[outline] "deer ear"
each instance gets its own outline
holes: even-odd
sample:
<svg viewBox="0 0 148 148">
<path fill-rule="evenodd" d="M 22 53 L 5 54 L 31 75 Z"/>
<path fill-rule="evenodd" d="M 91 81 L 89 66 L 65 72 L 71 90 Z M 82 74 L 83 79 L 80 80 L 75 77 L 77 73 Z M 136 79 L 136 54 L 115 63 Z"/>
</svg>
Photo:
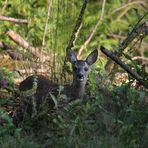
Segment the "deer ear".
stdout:
<svg viewBox="0 0 148 148">
<path fill-rule="evenodd" d="M 86 59 L 87 60 L 85 60 L 88 65 L 91 65 L 96 62 L 98 55 L 98 50 L 96 49 L 90 53 Z"/>
<path fill-rule="evenodd" d="M 69 62 L 73 63 L 77 61 L 77 58 L 75 53 L 73 52 L 75 51 L 70 50 L 67 55 L 67 58 Z"/>
</svg>

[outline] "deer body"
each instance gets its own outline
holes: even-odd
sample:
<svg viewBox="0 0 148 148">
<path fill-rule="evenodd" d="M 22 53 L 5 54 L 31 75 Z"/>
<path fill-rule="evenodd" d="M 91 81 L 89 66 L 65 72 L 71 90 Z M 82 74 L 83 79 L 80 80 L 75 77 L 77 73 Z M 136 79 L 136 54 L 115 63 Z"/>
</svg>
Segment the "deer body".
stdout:
<svg viewBox="0 0 148 148">
<path fill-rule="evenodd" d="M 22 92 L 26 92 L 24 91 L 31 90 L 33 88 L 33 84 L 35 80 L 37 84 L 37 87 L 35 91 L 33 92 L 33 96 L 36 100 L 37 110 L 39 110 L 40 104 L 44 101 L 50 91 L 52 93 L 55 95 L 56 92 L 57 94 L 57 91 L 58 85 L 54 83 L 50 80 L 49 80 L 45 77 L 40 75 L 34 76 L 36 75 L 33 75 L 28 77 L 20 84 L 19 89 Z M 32 102 L 28 103 L 28 100 L 32 101 L 31 100 L 32 95 L 28 94 L 30 95 L 26 98 L 25 94 L 24 97 L 23 101 L 27 102 L 28 104 L 25 105 L 31 105 Z M 51 98 L 49 101 L 49 107 L 53 109 L 54 103 Z M 29 106 L 28 108 L 30 108 Z"/>
<path fill-rule="evenodd" d="M 67 53 L 67 57 L 69 61 L 72 65 L 73 75 L 73 80 L 71 85 L 65 85 L 62 93 L 66 95 L 69 98 L 78 99 L 78 98 L 82 99 L 84 97 L 85 91 L 85 86 L 86 84 L 89 71 L 89 67 L 94 63 L 97 61 L 98 52 L 96 48 L 94 51 L 90 53 L 86 59 L 87 60 L 77 60 L 75 53 L 72 51 L 71 51 Z M 43 76 L 29 76 L 20 84 L 19 89 L 22 92 L 26 91 L 33 88 L 34 82 L 34 78 L 36 78 L 37 87 L 36 88 L 35 93 L 30 96 L 25 97 L 25 102 L 23 98 L 22 104 L 26 104 L 25 105 L 27 108 L 27 112 L 32 112 L 32 101 L 31 103 L 32 97 L 36 100 L 36 106 L 37 110 L 40 110 L 40 107 L 42 103 L 46 99 L 49 94 L 49 92 L 53 93 L 56 96 L 58 93 L 58 85 L 49 80 Z M 49 108 L 52 109 L 53 109 L 55 105 L 54 101 L 53 101 L 50 96 L 48 103 L 49 103 Z"/>
</svg>

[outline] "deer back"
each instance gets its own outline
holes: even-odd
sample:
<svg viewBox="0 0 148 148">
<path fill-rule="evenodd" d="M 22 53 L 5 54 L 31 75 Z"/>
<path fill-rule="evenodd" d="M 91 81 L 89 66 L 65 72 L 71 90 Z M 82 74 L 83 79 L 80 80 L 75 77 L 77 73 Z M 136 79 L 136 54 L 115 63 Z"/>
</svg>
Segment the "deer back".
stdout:
<svg viewBox="0 0 148 148">
<path fill-rule="evenodd" d="M 48 99 L 49 108 L 53 109 L 55 105 L 54 101 L 50 98 L 52 97 L 48 97 L 50 92 L 54 94 L 56 96 L 58 92 L 57 93 L 58 89 L 58 85 L 53 82 L 52 81 L 47 79 L 46 77 L 40 75 L 36 76 L 30 76 L 25 79 L 25 80 L 21 82 L 19 88 L 20 92 L 26 92 L 29 90 L 32 90 L 34 86 L 35 80 L 36 82 L 36 86 L 37 84 L 35 91 L 32 92 L 34 93 L 28 96 L 27 92 L 26 94 L 27 97 L 25 97 L 25 94 L 22 101 L 25 102 L 27 102 L 31 107 L 32 101 L 31 103 L 32 99 L 30 98 L 34 97 L 36 102 L 37 110 L 39 110 L 40 105 L 46 100 L 44 99 Z"/>
</svg>

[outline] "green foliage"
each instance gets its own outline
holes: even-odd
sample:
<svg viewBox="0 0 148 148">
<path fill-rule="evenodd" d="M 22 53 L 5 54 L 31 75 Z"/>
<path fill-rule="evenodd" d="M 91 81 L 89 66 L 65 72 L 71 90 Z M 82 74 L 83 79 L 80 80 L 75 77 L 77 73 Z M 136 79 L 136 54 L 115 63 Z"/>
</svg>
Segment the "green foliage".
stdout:
<svg viewBox="0 0 148 148">
<path fill-rule="evenodd" d="M 5 68 L 0 68 L 0 80 L 1 84 L 0 82 L 0 88 L 4 88 L 8 86 L 9 87 L 13 87 L 14 85 L 14 74 L 12 72 Z"/>
<path fill-rule="evenodd" d="M 9 118 L 9 116 L 7 115 L 7 113 L 4 113 L 4 111 L 0 110 L 0 117 L 1 117 L 1 120 L 5 120 L 0 122 L 7 122 L 5 123 L 6 125 L 5 126 L 6 128 L 5 128 L 2 126 L 0 127 L 0 135 L 3 135 L 6 134 L 8 132 L 9 135 L 9 132 L 11 133 L 12 131 L 11 129 L 13 129 L 14 127 L 12 123 L 12 119 L 11 118 Z M 9 132 L 8 131 L 9 131 Z"/>
<path fill-rule="evenodd" d="M 88 98 L 90 99 L 85 103 L 78 100 L 72 102 L 62 110 L 58 109 L 51 113 L 46 112 L 37 118 L 32 117 L 25 121 L 24 120 L 23 128 L 20 134 L 23 134 L 23 137 L 18 138 L 17 136 L 14 137 L 8 136 L 8 140 L 7 143 L 14 145 L 20 143 L 24 148 L 25 139 L 30 139 L 26 144 L 30 146 L 31 144 L 36 147 L 85 147 L 108 147 L 112 146 L 117 147 L 127 147 L 134 148 L 138 147 L 144 143 L 142 142 L 148 138 L 144 136 L 146 133 L 145 129 L 148 121 L 147 118 L 148 114 L 147 105 L 145 102 L 145 100 L 148 94 L 143 91 L 139 91 L 135 89 L 130 89 L 128 85 L 123 86 L 115 88 L 112 92 L 109 102 L 106 102 L 106 99 L 101 97 L 97 98 L 97 97 Z M 7 116 L 3 119 L 7 119 L 9 126 L 6 126 L 7 131 L 4 138 L 5 138 L 10 134 L 12 126 L 11 121 Z M 7 145 L 3 140 L 1 142 L 3 146 Z"/>
<path fill-rule="evenodd" d="M 0 144 L 2 148 L 18 148 L 18 146 L 21 148 L 27 148 L 54 147 L 79 147 L 108 148 L 112 147 L 129 148 L 142 148 L 147 147 L 148 131 L 148 110 L 147 106 L 148 98 L 148 92 L 143 88 L 137 88 L 132 86 L 130 76 L 128 79 L 129 83 L 122 83 L 121 86 L 115 86 L 108 83 L 108 76 L 104 69 L 107 58 L 99 54 L 99 60 L 96 65 L 97 66 L 92 67 L 92 71 L 89 76 L 90 84 L 87 91 L 88 95 L 85 101 L 77 100 L 73 101 L 67 105 L 60 108 L 58 108 L 58 104 L 62 98 L 66 100 L 66 96 L 60 94 L 62 87 L 59 88 L 59 93 L 57 98 L 51 94 L 49 94 L 54 101 L 57 107 L 53 112 L 50 112 L 46 104 L 43 111 L 38 114 L 35 109 L 36 105 L 34 99 L 33 102 L 34 112 L 32 116 L 26 116 L 24 120 L 21 128 L 15 127 L 12 121 L 12 117 L 8 113 L 6 105 L 11 104 L 11 97 L 16 101 L 15 95 L 16 89 L 14 83 L 15 74 L 4 68 L 0 68 Z M 133 28 L 133 27 L 147 10 L 145 7 L 145 1 L 112 0 L 105 3 L 105 10 L 103 14 L 103 18 L 92 39 L 86 48 L 82 51 L 82 57 L 93 49 L 101 45 L 113 50 L 113 49 L 117 49 L 118 44 L 122 41 Z M 36 0 L 14 0 L 9 0 L 4 11 L 4 1 L 0 1 L 0 11 L 1 15 L 10 16 L 10 17 L 26 19 L 28 20 L 28 24 L 17 24 L 5 21 L 0 22 L 0 35 L 3 42 L 16 48 L 16 44 L 9 39 L 5 33 L 8 28 L 19 34 L 31 44 L 29 45 L 40 47 L 42 46 L 42 40 L 47 14 L 48 1 Z M 65 48 L 68 42 L 83 1 L 71 0 L 52 0 L 51 12 L 47 26 L 46 41 L 46 46 L 42 49 L 54 58 L 48 65 L 54 68 L 53 71 L 60 73 L 62 66 L 65 53 Z M 94 28 L 101 14 L 102 5 L 102 1 L 96 0 L 90 0 L 85 13 L 81 29 L 77 37 L 74 48 L 75 51 L 79 51 L 80 47 L 84 44 L 91 32 Z M 126 61 L 128 65 L 132 67 L 146 80 L 148 75 L 146 69 L 143 69 L 143 65 L 144 61 L 133 61 L 132 57 L 141 55 L 141 51 L 144 51 L 143 54 L 146 58 L 148 54 L 145 50 L 145 46 L 138 42 L 138 50 L 134 52 L 135 43 L 131 43 L 128 48 L 124 51 L 124 57 L 121 57 Z M 35 92 L 37 86 L 35 80 L 33 89 L 29 92 L 24 93 L 23 98 Z M 136 40 L 141 41 L 147 42 L 147 38 L 143 39 L 138 36 Z M 22 47 L 18 47 L 18 50 L 22 50 Z M 1 49 L 2 53 L 5 49 Z"/>
<path fill-rule="evenodd" d="M 10 72 L 8 69 L 4 68 L 0 68 L 0 105 L 5 104 L 11 99 L 15 92 L 15 88 L 14 79 L 15 76 L 14 73 Z"/>
</svg>

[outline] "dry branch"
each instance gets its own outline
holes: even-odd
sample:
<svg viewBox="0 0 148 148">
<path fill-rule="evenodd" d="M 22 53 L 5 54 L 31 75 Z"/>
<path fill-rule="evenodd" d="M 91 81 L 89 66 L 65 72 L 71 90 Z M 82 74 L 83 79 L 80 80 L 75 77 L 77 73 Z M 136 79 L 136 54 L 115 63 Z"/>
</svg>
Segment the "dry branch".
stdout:
<svg viewBox="0 0 148 148">
<path fill-rule="evenodd" d="M 24 19 L 20 19 L 9 17 L 4 16 L 0 16 L 0 21 L 9 21 L 15 23 L 20 23 L 27 24 L 28 22 L 28 20 Z"/>
<path fill-rule="evenodd" d="M 127 65 L 122 62 L 119 58 L 119 57 L 114 54 L 113 52 L 109 51 L 105 48 L 102 46 L 101 45 L 100 49 L 106 56 L 110 58 L 119 65 L 128 73 L 134 78 L 138 81 L 139 81 L 140 84 L 144 86 L 144 87 L 148 89 L 148 82 L 144 82 L 146 81 L 139 75 L 134 71 Z"/>
<path fill-rule="evenodd" d="M 39 58 L 40 58 L 40 54 L 39 49 L 29 45 L 29 43 L 19 35 L 13 31 L 11 30 L 7 31 L 6 33 L 9 37 L 11 39 L 16 43 L 22 47 L 26 49 L 33 55 Z"/>
</svg>

